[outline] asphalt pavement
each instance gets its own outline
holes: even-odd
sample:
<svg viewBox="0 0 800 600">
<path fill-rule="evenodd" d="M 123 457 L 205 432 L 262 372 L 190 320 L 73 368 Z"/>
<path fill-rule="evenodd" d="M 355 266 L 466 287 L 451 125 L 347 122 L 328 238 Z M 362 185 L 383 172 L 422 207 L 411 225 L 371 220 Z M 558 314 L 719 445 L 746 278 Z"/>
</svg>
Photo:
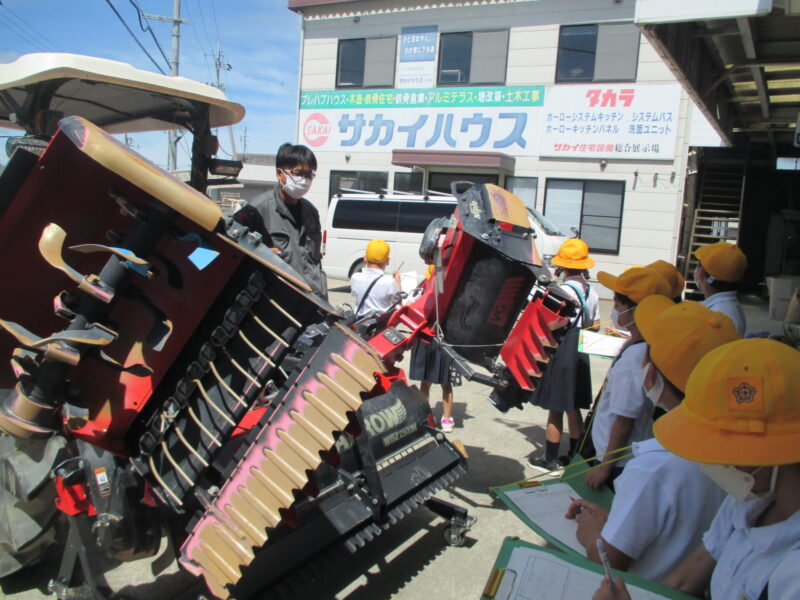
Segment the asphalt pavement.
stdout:
<svg viewBox="0 0 800 600">
<path fill-rule="evenodd" d="M 455 389 L 454 414 L 456 429 L 448 438 L 463 442 L 469 455 L 468 472 L 449 489 L 438 494 L 442 499 L 465 506 L 476 520 L 462 547 L 447 546 L 443 537 L 447 522 L 424 507 L 419 508 L 352 555 L 340 544 L 328 550 L 273 590 L 263 593 L 262 598 L 283 598 L 369 600 L 397 599 L 414 600 L 434 596 L 439 600 L 479 598 L 503 539 L 507 536 L 516 536 L 532 542 L 545 543 L 490 494 L 489 487 L 514 482 L 534 474 L 524 460 L 529 453 L 543 447 L 546 412 L 531 406 L 502 413 L 487 402 L 489 389 L 477 383 L 466 382 Z M 107 574 L 112 589 L 127 598 L 138 600 L 180 600 L 196 598 L 201 588 L 193 578 L 173 565 L 157 578 L 151 574 L 150 561 L 142 560 L 113 567 Z M 38 600 L 45 597 L 47 582 L 57 569 L 59 556 L 55 554 L 44 563 L 6 580 L 0 588 L 8 600 Z M 352 301 L 347 282 L 330 280 L 330 298 L 333 305 Z M 610 360 L 591 357 L 593 387 L 599 390 Z M 437 421 L 441 414 L 438 385 L 432 391 L 432 408 Z M 609 301 L 601 301 L 601 315 L 607 319 L 610 308 Z M 86 590 L 76 589 L 72 598 L 87 598 Z M 401 365 L 407 365 L 407 355 Z"/>
</svg>

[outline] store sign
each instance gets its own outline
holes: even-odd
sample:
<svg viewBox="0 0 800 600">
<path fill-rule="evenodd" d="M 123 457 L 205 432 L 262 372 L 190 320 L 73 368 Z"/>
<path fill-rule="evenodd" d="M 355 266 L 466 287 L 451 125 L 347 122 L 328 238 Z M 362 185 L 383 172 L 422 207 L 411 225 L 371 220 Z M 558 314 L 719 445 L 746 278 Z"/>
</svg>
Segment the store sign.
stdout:
<svg viewBox="0 0 800 600">
<path fill-rule="evenodd" d="M 631 85 L 598 84 L 584 85 L 550 86 L 545 94 L 545 86 L 472 87 L 313 91 L 301 93 L 299 141 L 318 151 L 390 152 L 395 149 L 408 149 L 501 152 L 514 156 L 537 156 L 579 158 L 616 158 L 662 160 L 674 160 L 681 93 L 679 85 Z"/>
<path fill-rule="evenodd" d="M 317 150 L 330 151 L 389 152 L 395 149 L 418 149 L 472 151 L 501 151 L 508 154 L 536 156 L 538 149 L 535 143 L 540 126 L 538 120 L 544 100 L 544 86 L 511 86 L 395 90 L 341 90 L 301 93 L 299 140 Z"/>
<path fill-rule="evenodd" d="M 396 73 L 396 88 L 415 88 L 434 87 L 436 74 L 436 53 L 438 37 L 436 26 L 404 27 L 401 32 Z"/>
<path fill-rule="evenodd" d="M 593 158 L 614 158 L 674 160 L 681 92 L 679 84 L 661 85 L 612 85 L 599 83 L 585 86 L 554 86 L 549 89 L 541 121 L 540 155 L 552 157 Z"/>
</svg>

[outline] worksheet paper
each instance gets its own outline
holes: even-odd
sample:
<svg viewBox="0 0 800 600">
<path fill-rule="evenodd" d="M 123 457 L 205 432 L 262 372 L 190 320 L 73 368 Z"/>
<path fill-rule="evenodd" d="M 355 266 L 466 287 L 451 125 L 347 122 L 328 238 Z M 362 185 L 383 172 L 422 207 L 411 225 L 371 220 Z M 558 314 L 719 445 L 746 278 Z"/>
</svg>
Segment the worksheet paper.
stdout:
<svg viewBox="0 0 800 600">
<path fill-rule="evenodd" d="M 590 599 L 600 586 L 603 575 L 570 563 L 546 552 L 524 547 L 518 547 L 513 550 L 494 600 L 563 600 Z M 626 585 L 632 600 L 663 600 L 663 596 L 643 589 L 631 584 Z"/>
<path fill-rule="evenodd" d="M 612 358 L 616 357 L 619 353 L 623 345 L 627 342 L 629 338 L 623 338 L 602 334 L 587 330 L 581 330 L 580 334 L 578 350 L 584 353 L 601 357 Z"/>
<path fill-rule="evenodd" d="M 507 497 L 533 522 L 552 537 L 556 538 L 582 556 L 586 557 L 586 551 L 578 541 L 576 536 L 577 530 L 577 522 L 573 519 L 568 519 L 564 516 L 571 502 L 571 497 L 576 497 L 577 493 L 572 487 L 565 483 L 554 483 L 546 485 L 520 489 L 506 492 Z"/>
</svg>

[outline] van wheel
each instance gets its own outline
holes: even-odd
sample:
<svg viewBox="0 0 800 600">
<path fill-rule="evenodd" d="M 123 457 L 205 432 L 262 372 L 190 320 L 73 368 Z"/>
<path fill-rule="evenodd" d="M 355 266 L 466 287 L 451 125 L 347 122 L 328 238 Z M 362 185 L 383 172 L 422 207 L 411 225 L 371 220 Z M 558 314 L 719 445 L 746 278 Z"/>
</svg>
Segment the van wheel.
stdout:
<svg viewBox="0 0 800 600">
<path fill-rule="evenodd" d="M 351 278 L 355 273 L 360 272 L 363 268 L 365 264 L 363 259 L 360 259 L 354 263 L 351 267 L 348 274 L 348 278 Z"/>
</svg>

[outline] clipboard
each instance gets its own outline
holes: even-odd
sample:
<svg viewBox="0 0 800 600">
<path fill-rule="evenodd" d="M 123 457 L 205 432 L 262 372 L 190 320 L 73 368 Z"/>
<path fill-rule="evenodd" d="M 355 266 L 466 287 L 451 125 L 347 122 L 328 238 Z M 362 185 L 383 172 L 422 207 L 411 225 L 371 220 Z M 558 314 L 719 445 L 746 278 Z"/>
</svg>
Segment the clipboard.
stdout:
<svg viewBox="0 0 800 600">
<path fill-rule="evenodd" d="M 578 350 L 580 352 L 604 358 L 613 359 L 619 354 L 624 344 L 629 341 L 628 338 L 622 338 L 608 335 L 585 329 L 581 329 L 579 337 Z"/>
<path fill-rule="evenodd" d="M 530 590 L 523 596 L 514 593 L 518 578 L 527 575 L 508 568 L 515 550 L 519 549 L 530 558 L 545 558 L 550 565 L 555 565 L 559 571 L 569 571 L 571 579 L 597 579 L 596 587 L 605 574 L 603 567 L 582 557 L 543 547 L 512 537 L 506 537 L 499 552 L 481 596 L 481 600 L 508 600 L 531 597 Z M 633 598 L 664 598 L 672 600 L 697 600 L 692 597 L 658 583 L 644 579 L 628 573 L 611 569 L 613 574 L 622 578 L 626 583 Z M 541 583 L 552 586 L 555 575 L 553 568 L 549 570 Z M 557 596 L 549 595 L 545 597 L 559 598 Z M 542 590 L 537 586 L 537 594 Z M 563 593 L 566 593 L 566 583 Z"/>
<path fill-rule="evenodd" d="M 548 479 L 544 478 L 535 480 L 538 486 L 548 486 L 559 483 L 564 483 L 570 486 L 574 492 L 575 496 L 597 504 L 609 511 L 615 495 L 605 485 L 598 490 L 591 489 L 586 483 L 582 475 L 588 468 L 583 459 L 580 455 L 575 455 L 570 464 L 565 468 L 561 477 Z M 521 520 L 531 529 L 548 542 L 562 551 L 583 559 L 584 557 L 562 540 L 554 536 L 530 519 L 522 509 L 509 496 L 509 492 L 525 489 L 528 482 L 524 480 L 503 486 L 491 487 L 491 491 Z"/>
</svg>

